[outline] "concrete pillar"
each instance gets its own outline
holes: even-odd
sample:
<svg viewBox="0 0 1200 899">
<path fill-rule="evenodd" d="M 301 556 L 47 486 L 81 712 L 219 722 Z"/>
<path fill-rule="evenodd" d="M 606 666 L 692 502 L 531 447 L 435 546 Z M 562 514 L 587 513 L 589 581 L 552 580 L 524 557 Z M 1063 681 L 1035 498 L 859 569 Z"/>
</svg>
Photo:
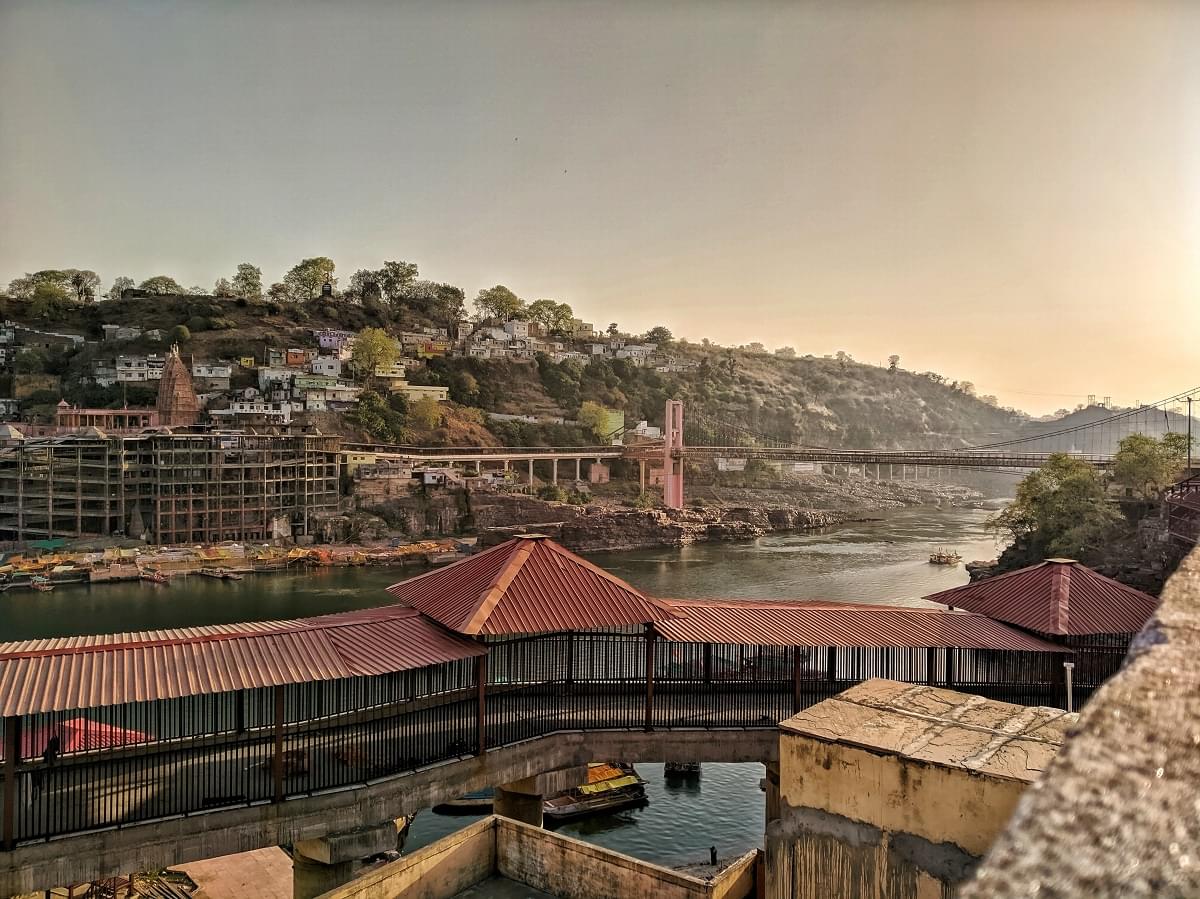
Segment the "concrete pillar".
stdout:
<svg viewBox="0 0 1200 899">
<path fill-rule="evenodd" d="M 365 858 L 398 848 L 398 834 L 396 821 L 389 822 L 314 839 L 297 841 L 293 846 L 293 899 L 311 899 L 346 883 L 358 874 Z"/>
<path fill-rule="evenodd" d="M 552 460 L 552 469 L 551 482 L 554 486 L 558 484 L 558 459 L 556 458 Z"/>
<path fill-rule="evenodd" d="M 765 816 L 765 824 L 769 826 L 772 821 L 779 820 L 781 816 L 780 795 L 780 771 L 778 762 L 767 762 L 765 766 L 764 786 L 766 795 Z"/>
<path fill-rule="evenodd" d="M 576 457 L 575 462 L 575 481 L 582 481 L 581 463 L 581 459 Z"/>
<path fill-rule="evenodd" d="M 532 488 L 534 481 L 534 460 L 530 459 L 528 462 L 528 483 Z"/>
<path fill-rule="evenodd" d="M 543 823 L 543 796 L 539 793 L 527 793 L 505 788 L 515 786 L 511 784 L 504 787 L 497 787 L 494 792 L 493 811 L 497 815 L 520 821 L 540 828 Z"/>
</svg>

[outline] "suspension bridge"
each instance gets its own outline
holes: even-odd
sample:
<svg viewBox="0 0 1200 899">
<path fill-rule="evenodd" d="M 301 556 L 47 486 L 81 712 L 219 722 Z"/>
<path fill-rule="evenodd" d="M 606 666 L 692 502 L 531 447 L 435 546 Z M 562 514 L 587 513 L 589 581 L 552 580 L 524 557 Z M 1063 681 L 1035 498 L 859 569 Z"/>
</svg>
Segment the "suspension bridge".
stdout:
<svg viewBox="0 0 1200 899">
<path fill-rule="evenodd" d="M 614 432 L 605 444 L 573 447 L 424 447 L 370 444 L 344 444 L 343 452 L 349 460 L 396 461 L 417 464 L 473 464 L 482 472 L 484 464 L 527 465 L 531 484 L 535 462 L 549 463 L 550 483 L 558 483 L 560 462 L 568 466 L 563 472 L 580 480 L 583 464 L 624 458 L 654 467 L 662 465 L 665 505 L 669 508 L 684 507 L 683 474 L 686 461 L 758 459 L 770 463 L 805 463 L 848 466 L 865 472 L 873 465 L 876 477 L 884 477 L 883 466 L 887 466 L 889 479 L 899 465 L 902 474 L 910 467 L 1018 472 L 1039 468 L 1053 455 L 1064 453 L 1103 469 L 1110 468 L 1120 440 L 1136 433 L 1158 438 L 1170 433 L 1193 435 L 1192 397 L 1200 394 L 1200 386 L 1152 403 L 1114 411 L 1096 404 L 1077 411 L 1058 423 L 1028 421 L 1014 425 L 1015 435 L 998 441 L 971 444 L 962 436 L 944 436 L 940 439 L 958 446 L 911 450 L 846 448 L 797 444 L 785 437 L 761 433 L 702 411 L 685 415 L 682 401 L 667 400 L 661 438 L 646 439 L 627 429 Z"/>
</svg>

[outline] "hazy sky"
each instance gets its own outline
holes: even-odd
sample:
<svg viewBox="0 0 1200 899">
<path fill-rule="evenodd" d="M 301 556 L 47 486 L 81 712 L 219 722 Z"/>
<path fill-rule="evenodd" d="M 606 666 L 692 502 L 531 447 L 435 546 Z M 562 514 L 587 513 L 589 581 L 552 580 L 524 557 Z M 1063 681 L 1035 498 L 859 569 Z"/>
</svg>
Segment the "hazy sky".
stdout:
<svg viewBox="0 0 1200 899">
<path fill-rule="evenodd" d="M 342 277 L 390 258 L 416 261 L 423 276 L 477 290 L 502 282 L 524 297 L 565 299 L 587 320 L 638 331 L 663 322 L 680 335 L 825 354 L 841 349 L 872 363 L 898 352 L 905 368 L 938 370 L 1034 412 L 1072 405 L 1091 393 L 1126 402 L 1157 399 L 1200 381 L 1200 3 L 1011 2 L 638 3 L 76 2 L 0 0 L 0 280 L 45 267 L 93 268 L 105 279 L 171 274 L 185 284 L 209 284 L 248 259 L 273 281 L 302 256 L 331 255 Z"/>
</svg>

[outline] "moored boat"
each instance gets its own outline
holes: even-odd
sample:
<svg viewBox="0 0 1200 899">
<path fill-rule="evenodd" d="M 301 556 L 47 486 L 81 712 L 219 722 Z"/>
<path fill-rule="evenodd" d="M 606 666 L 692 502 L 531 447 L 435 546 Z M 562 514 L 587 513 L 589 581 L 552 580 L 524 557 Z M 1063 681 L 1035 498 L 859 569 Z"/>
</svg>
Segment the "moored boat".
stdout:
<svg viewBox="0 0 1200 899">
<path fill-rule="evenodd" d="M 641 805 L 647 802 L 645 794 L 645 781 L 637 774 L 632 765 L 620 763 L 590 763 L 587 782 L 544 801 L 543 815 L 553 821 L 562 821 L 597 813 L 608 812 Z"/>
<path fill-rule="evenodd" d="M 142 580 L 148 581 L 156 584 L 169 585 L 170 581 L 166 575 L 158 571 L 143 571 L 140 576 Z"/>
<path fill-rule="evenodd" d="M 49 578 L 39 575 L 32 578 L 30 585 L 34 590 L 41 592 L 50 592 L 54 589 L 54 585 Z"/>
</svg>

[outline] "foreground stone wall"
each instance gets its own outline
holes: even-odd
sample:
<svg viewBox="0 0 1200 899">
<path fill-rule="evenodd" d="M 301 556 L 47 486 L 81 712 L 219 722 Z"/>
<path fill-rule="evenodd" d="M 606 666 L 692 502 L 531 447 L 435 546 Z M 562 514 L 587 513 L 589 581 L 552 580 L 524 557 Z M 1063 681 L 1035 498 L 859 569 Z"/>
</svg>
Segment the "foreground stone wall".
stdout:
<svg viewBox="0 0 1200 899">
<path fill-rule="evenodd" d="M 757 852 L 752 850 L 710 880 L 703 880 L 514 820 L 490 816 L 412 854 L 377 869 L 344 886 L 322 895 L 319 899 L 447 899 L 495 875 L 564 899 L 611 899 L 615 897 L 653 897 L 657 899 L 743 899 L 754 894 Z"/>
<path fill-rule="evenodd" d="M 970 876 L 977 863 L 1006 824 L 1024 791 L 1058 750 L 1065 728 L 1076 716 L 1057 710 L 1012 705 L 940 689 L 873 679 L 804 711 L 781 725 L 779 774 L 780 818 L 769 825 L 767 840 L 767 895 L 773 899 L 823 899 L 830 896 L 854 896 L 863 899 L 932 899 L 951 896 L 955 887 Z"/>
<path fill-rule="evenodd" d="M 963 899 L 1053 899 L 1084 896 L 1094 899 L 1143 899 L 1200 896 L 1200 548 L 1190 555 L 1166 586 L 1159 611 L 1135 640 L 1124 668 L 1092 696 L 1064 748 L 1038 783 L 1022 800 L 1012 820 L 982 864 L 974 881 L 962 889 Z"/>
</svg>

